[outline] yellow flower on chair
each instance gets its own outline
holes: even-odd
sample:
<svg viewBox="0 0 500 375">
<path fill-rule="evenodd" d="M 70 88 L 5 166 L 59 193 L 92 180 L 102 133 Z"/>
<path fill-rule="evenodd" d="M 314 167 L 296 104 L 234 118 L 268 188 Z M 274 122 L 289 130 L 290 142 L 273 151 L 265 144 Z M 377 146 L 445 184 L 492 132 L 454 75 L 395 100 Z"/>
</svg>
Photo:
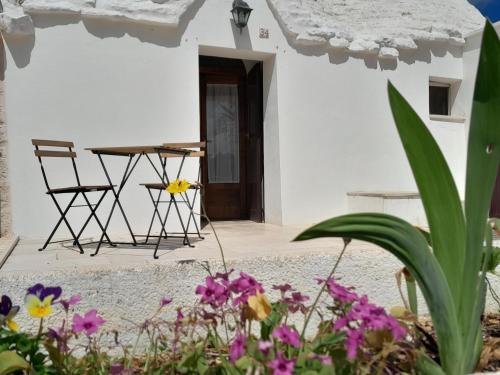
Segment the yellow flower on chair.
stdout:
<svg viewBox="0 0 500 375">
<path fill-rule="evenodd" d="M 176 180 L 172 182 L 167 186 L 166 190 L 171 194 L 183 193 L 187 191 L 190 188 L 191 184 L 189 184 L 186 180 L 182 180 L 176 179 Z"/>
</svg>

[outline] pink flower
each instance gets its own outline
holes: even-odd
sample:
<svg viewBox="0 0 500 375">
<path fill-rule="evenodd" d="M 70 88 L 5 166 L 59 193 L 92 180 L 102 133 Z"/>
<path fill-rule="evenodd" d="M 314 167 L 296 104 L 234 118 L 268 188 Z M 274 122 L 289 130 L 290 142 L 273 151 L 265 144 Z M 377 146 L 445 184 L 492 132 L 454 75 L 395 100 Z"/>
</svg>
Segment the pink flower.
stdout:
<svg viewBox="0 0 500 375">
<path fill-rule="evenodd" d="M 70 307 L 75 305 L 81 301 L 81 297 L 79 295 L 75 295 L 69 298 L 71 299 L 68 300 L 60 300 L 59 302 L 63 307 L 66 312 L 68 312 Z"/>
<path fill-rule="evenodd" d="M 84 331 L 88 337 L 89 336 L 95 333 L 99 328 L 101 326 L 106 322 L 102 317 L 98 316 L 96 310 L 92 309 L 87 312 L 83 317 L 76 313 L 73 318 L 73 325 L 72 329 L 74 333 L 80 333 Z"/>
<path fill-rule="evenodd" d="M 283 294 L 294 289 L 292 287 L 290 284 L 284 284 L 282 285 L 273 285 L 272 289 L 274 290 L 278 290 Z"/>
<path fill-rule="evenodd" d="M 347 288 L 339 284 L 332 278 L 326 280 L 327 289 L 330 296 L 335 300 L 342 303 L 351 303 L 355 301 L 359 298 L 357 294 L 352 291 L 352 288 Z M 318 279 L 318 283 L 322 283 L 326 281 Z"/>
<path fill-rule="evenodd" d="M 231 269 L 231 270 L 225 273 L 216 272 L 215 279 L 217 280 L 221 280 L 222 284 L 226 285 L 227 286 L 230 284 L 229 279 L 229 277 L 234 270 L 235 269 Z"/>
<path fill-rule="evenodd" d="M 277 358 L 272 361 L 269 362 L 268 367 L 273 370 L 273 375 L 292 375 L 295 365 L 295 359 L 293 359 L 289 360 L 285 358 L 282 352 L 278 352 Z"/>
<path fill-rule="evenodd" d="M 165 298 L 162 298 L 160 302 L 160 306 L 163 307 L 171 303 L 172 302 L 172 298 L 167 297 L 163 297 Z"/>
<path fill-rule="evenodd" d="M 357 297 L 353 300 L 354 293 L 330 280 L 327 283 L 329 290 L 333 291 L 336 300 L 345 304 L 344 308 L 349 307 L 348 311 L 334 322 L 333 329 L 338 330 L 345 329 L 347 338 L 345 345 L 349 360 L 355 359 L 359 351 L 365 343 L 365 332 L 374 331 L 386 330 L 391 333 L 393 339 L 397 341 L 401 339 L 406 335 L 406 331 L 395 318 L 387 314 L 384 309 L 368 302 L 367 296 Z"/>
<path fill-rule="evenodd" d="M 229 293 L 227 289 L 223 284 L 217 283 L 213 277 L 208 276 L 206 279 L 206 285 L 198 285 L 195 290 L 196 294 L 201 295 L 201 303 L 208 304 L 214 308 L 220 307 L 227 301 L 229 297 Z"/>
<path fill-rule="evenodd" d="M 231 282 L 229 287 L 232 292 L 240 295 L 234 299 L 233 303 L 236 305 L 247 302 L 249 296 L 256 295 L 258 292 L 262 294 L 265 292 L 261 284 L 256 281 L 253 277 L 241 271 L 240 277 L 236 279 Z"/>
<path fill-rule="evenodd" d="M 315 358 L 316 359 L 320 361 L 323 365 L 332 365 L 332 358 L 330 356 L 326 355 L 316 355 Z"/>
<path fill-rule="evenodd" d="M 242 357 L 245 351 L 246 342 L 247 338 L 243 335 L 241 334 L 237 334 L 237 335 L 230 346 L 229 350 L 230 354 L 230 361 L 234 364 L 238 359 Z"/>
<path fill-rule="evenodd" d="M 272 334 L 272 336 L 276 338 L 284 344 L 287 345 L 291 345 L 296 348 L 300 348 L 300 338 L 298 332 L 284 324 L 279 327 L 275 328 Z"/>
<path fill-rule="evenodd" d="M 350 360 L 356 359 L 358 348 L 364 344 L 364 333 L 362 329 L 351 329 L 347 331 L 346 345 L 347 355 Z"/>
<path fill-rule="evenodd" d="M 268 355 L 270 350 L 271 349 L 272 349 L 274 345 L 272 341 L 259 341 L 258 344 L 258 348 L 264 355 Z"/>
<path fill-rule="evenodd" d="M 288 308 L 290 312 L 295 313 L 300 310 L 303 313 L 307 312 L 306 311 L 306 307 L 303 302 L 308 301 L 309 297 L 301 294 L 300 292 L 293 292 L 291 297 L 283 298 L 283 302 L 288 305 Z"/>
</svg>

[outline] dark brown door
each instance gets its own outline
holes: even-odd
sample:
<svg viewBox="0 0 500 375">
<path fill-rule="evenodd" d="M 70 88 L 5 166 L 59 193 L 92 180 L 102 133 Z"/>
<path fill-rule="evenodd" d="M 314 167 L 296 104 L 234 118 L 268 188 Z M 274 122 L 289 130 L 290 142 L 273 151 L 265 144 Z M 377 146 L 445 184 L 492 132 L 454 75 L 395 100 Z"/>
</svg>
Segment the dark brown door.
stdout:
<svg viewBox="0 0 500 375">
<path fill-rule="evenodd" d="M 246 167 L 247 163 L 246 142 L 247 129 L 246 94 L 246 73 L 243 63 L 239 60 L 228 61 L 224 59 L 225 63 L 202 65 L 204 60 L 200 59 L 200 97 L 201 119 L 201 139 L 207 142 L 206 156 L 202 168 L 202 178 L 205 189 L 205 205 L 208 216 L 212 220 L 227 220 L 248 219 L 248 214 L 246 194 Z M 213 63 L 213 58 L 208 60 Z"/>
<path fill-rule="evenodd" d="M 493 217 L 500 218 L 500 167 L 499 167 L 497 176 L 495 189 L 494 189 L 492 201 L 490 213 L 490 217 Z"/>
<path fill-rule="evenodd" d="M 250 71 L 247 78 L 248 125 L 247 156 L 247 202 L 250 220 L 261 222 L 264 220 L 263 200 L 263 172 L 264 168 L 263 159 L 263 104 L 262 71 L 262 63 L 258 62 Z"/>
</svg>

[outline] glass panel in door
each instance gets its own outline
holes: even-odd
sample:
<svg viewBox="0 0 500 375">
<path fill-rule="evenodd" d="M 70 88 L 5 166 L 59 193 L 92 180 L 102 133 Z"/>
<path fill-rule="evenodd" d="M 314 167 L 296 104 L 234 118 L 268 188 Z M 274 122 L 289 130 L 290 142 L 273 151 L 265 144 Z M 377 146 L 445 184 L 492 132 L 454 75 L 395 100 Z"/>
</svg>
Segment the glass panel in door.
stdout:
<svg viewBox="0 0 500 375">
<path fill-rule="evenodd" d="M 239 140 L 239 119 L 238 96 L 238 84 L 207 84 L 206 103 L 207 148 L 208 178 L 208 183 L 239 183 L 240 179 Z"/>
</svg>

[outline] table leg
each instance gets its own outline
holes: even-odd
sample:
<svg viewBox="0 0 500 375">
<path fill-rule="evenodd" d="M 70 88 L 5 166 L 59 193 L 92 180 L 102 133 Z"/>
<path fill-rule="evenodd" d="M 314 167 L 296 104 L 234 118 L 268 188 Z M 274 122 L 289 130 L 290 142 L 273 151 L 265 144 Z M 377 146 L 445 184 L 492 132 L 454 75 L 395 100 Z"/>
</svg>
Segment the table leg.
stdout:
<svg viewBox="0 0 500 375">
<path fill-rule="evenodd" d="M 119 199 L 120 194 L 129 178 L 136 166 L 142 155 L 139 153 L 134 163 L 132 165 L 133 158 L 137 155 L 130 155 L 130 156 L 119 186 L 118 192 L 114 187 L 104 162 L 100 153 L 98 156 L 109 184 L 110 184 L 112 190 L 115 198 L 114 200 L 102 234 L 96 249 L 94 253 L 90 255 L 93 256 L 97 255 L 99 251 L 101 246 L 115 209 L 117 204 L 121 212 L 133 241 L 133 246 L 137 246 L 137 242 L 132 230 L 130 224 Z"/>
</svg>

